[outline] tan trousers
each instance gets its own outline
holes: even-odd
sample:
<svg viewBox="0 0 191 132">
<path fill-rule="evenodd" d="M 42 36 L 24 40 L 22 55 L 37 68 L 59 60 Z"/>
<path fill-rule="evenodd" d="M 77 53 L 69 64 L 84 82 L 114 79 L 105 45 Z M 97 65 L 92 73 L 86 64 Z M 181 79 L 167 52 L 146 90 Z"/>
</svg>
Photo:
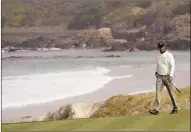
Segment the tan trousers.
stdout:
<svg viewBox="0 0 191 132">
<path fill-rule="evenodd" d="M 169 80 L 169 76 L 167 75 L 160 75 L 156 74 L 157 79 L 156 84 L 156 95 L 154 105 L 154 109 L 158 110 L 160 105 L 161 98 L 160 93 L 161 93 L 161 89 L 165 86 L 166 86 L 168 92 L 173 106 L 173 109 L 177 109 L 177 105 L 173 90 L 172 89 L 173 86 L 172 85 Z"/>
</svg>

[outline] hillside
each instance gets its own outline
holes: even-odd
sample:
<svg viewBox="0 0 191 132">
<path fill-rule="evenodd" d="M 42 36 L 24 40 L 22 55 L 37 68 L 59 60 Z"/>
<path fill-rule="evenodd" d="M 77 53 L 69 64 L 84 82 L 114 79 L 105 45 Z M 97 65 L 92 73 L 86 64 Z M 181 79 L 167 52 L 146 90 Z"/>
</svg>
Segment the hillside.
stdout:
<svg viewBox="0 0 191 132">
<path fill-rule="evenodd" d="M 16 32 L 18 33 L 23 30 L 26 32 L 42 32 L 46 33 L 47 29 L 51 28 L 48 32 L 58 33 L 63 32 L 70 30 L 79 30 L 96 29 L 104 27 L 110 27 L 112 30 L 113 38 L 118 39 L 125 39 L 130 43 L 134 43 L 138 49 L 145 50 L 153 49 L 152 44 L 159 40 L 164 40 L 169 44 L 171 49 L 188 49 L 190 46 L 190 1 L 186 0 L 178 0 L 156 1 L 146 0 L 142 1 L 138 0 L 133 1 L 121 0 L 60 0 L 45 0 L 47 1 L 41 0 L 36 1 L 28 0 L 2 0 L 2 21 L 3 33 L 9 33 Z M 118 48 L 112 48 L 115 50 L 122 49 L 122 50 L 129 46 L 122 46 Z"/>
<path fill-rule="evenodd" d="M 134 27 L 142 26 L 147 25 L 151 25 L 152 23 L 159 24 L 165 23 L 166 19 L 167 20 L 171 20 L 176 19 L 182 15 L 190 14 L 190 1 L 184 0 L 172 0 L 157 2 L 152 1 L 148 0 L 141 1 L 137 0 L 133 1 L 119 0 L 84 0 L 80 1 L 76 0 L 47 0 L 45 1 L 41 0 L 37 1 L 27 0 L 16 0 L 18 1 L 10 0 L 2 0 L 2 13 L 3 27 L 29 27 L 52 26 L 60 26 L 64 28 L 64 25 L 70 29 L 84 29 L 89 28 L 95 26 L 99 27 L 103 25 L 104 26 L 107 24 L 113 27 L 118 28 L 128 29 Z M 164 22 L 160 22 L 161 19 L 164 19 Z M 188 23 L 189 25 L 189 21 L 183 20 Z M 170 27 L 170 22 L 168 21 L 169 25 Z"/>
</svg>

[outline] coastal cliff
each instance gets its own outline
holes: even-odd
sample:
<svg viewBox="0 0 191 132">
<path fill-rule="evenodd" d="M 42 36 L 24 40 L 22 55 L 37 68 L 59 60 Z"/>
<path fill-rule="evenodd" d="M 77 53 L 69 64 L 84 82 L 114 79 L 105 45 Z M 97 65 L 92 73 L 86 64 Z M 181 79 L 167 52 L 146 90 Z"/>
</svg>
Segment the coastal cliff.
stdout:
<svg viewBox="0 0 191 132">
<path fill-rule="evenodd" d="M 190 46 L 190 1 L 184 0 L 150 1 L 151 0 L 139 1 L 134 1 L 120 0 L 116 1 L 104 0 L 94 0 L 80 1 L 76 0 L 72 1 L 66 0 L 65 1 L 59 0 L 55 1 L 51 0 L 42 1 L 42 0 L 37 1 L 13 0 L 2 0 L 2 48 L 6 51 L 28 50 L 43 50 L 53 48 L 61 49 L 76 48 L 107 48 L 103 51 L 121 51 L 156 50 L 156 43 L 159 41 L 165 41 L 170 49 L 175 50 L 188 50 Z M 107 35 L 101 34 L 102 30 L 107 31 Z"/>
</svg>

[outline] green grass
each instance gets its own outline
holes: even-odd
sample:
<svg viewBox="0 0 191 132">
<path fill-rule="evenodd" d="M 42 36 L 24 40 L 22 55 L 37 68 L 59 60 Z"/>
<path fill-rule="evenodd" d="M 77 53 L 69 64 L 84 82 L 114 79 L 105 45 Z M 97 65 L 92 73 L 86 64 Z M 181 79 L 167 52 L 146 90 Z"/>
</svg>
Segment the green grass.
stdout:
<svg viewBox="0 0 191 132">
<path fill-rule="evenodd" d="M 3 124 L 2 127 L 3 132 L 17 130 L 23 130 L 21 131 L 28 130 L 34 131 L 47 130 L 98 130 L 152 130 L 150 131 L 159 130 L 163 131 L 166 130 L 189 130 L 190 128 L 190 113 L 187 109 L 187 111 L 182 111 L 177 114 L 173 115 L 171 115 L 167 113 L 161 113 L 160 115 L 156 116 L 149 115 L 139 116 L 141 115 L 129 116 L 114 117 L 96 118 L 85 119 L 67 120 L 58 121 L 46 122 L 26 123 L 14 124 Z"/>
</svg>

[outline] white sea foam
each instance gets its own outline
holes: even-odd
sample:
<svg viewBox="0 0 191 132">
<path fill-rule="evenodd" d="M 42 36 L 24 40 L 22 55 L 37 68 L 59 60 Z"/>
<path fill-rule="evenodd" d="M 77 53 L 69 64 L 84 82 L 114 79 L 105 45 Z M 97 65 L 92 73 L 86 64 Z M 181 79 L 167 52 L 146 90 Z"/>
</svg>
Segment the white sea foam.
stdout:
<svg viewBox="0 0 191 132">
<path fill-rule="evenodd" d="M 139 94 L 146 93 L 154 92 L 156 90 L 152 89 L 148 89 L 148 90 L 139 91 L 137 92 L 129 93 L 129 95 L 135 95 Z"/>
<path fill-rule="evenodd" d="M 133 77 L 133 75 L 127 75 L 125 76 L 118 76 L 112 78 L 114 79 L 121 79 Z"/>
<path fill-rule="evenodd" d="M 19 106 L 31 104 L 35 104 L 49 102 L 60 99 L 64 99 L 65 98 L 84 94 L 95 91 L 96 90 L 102 87 L 113 79 L 123 78 L 127 78 L 132 77 L 132 75 L 117 77 L 112 77 L 104 75 L 105 74 L 109 72 L 110 70 L 105 68 L 99 67 L 96 68 L 91 70 L 75 71 L 69 71 L 58 73 L 34 74 L 36 75 L 15 76 L 9 77 L 3 77 L 2 85 L 3 89 L 2 95 L 3 97 L 2 104 L 3 108 L 14 106 Z"/>
<path fill-rule="evenodd" d="M 121 65 L 118 67 L 123 68 L 128 68 L 132 66 L 128 65 Z"/>
</svg>

